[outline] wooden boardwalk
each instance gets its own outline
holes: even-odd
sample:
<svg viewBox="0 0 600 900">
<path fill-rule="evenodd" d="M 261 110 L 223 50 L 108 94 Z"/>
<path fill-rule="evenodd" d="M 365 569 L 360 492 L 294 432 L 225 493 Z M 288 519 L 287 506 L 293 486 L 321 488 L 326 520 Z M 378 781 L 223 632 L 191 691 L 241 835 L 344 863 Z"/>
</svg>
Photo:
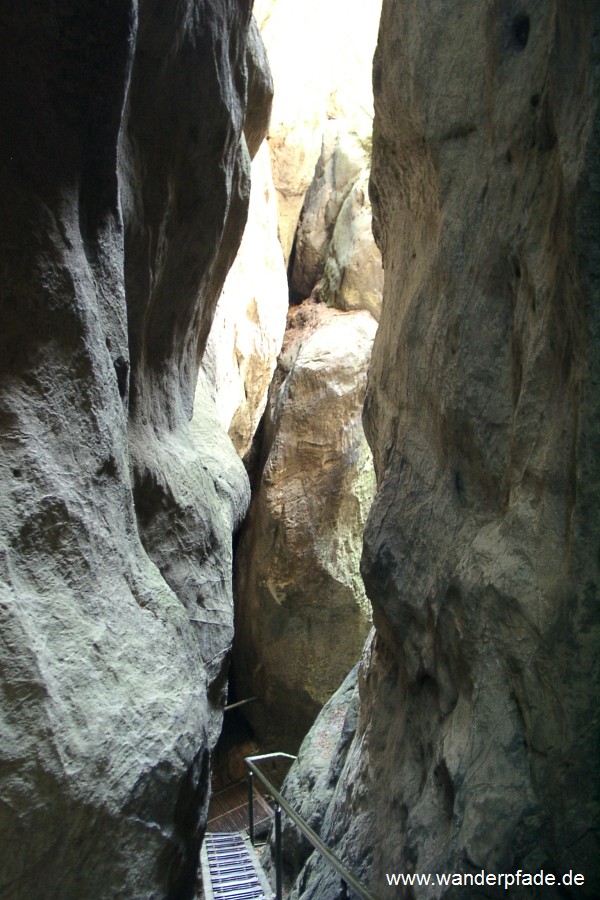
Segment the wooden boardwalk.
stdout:
<svg viewBox="0 0 600 900">
<path fill-rule="evenodd" d="M 244 780 L 228 787 L 212 795 L 210 803 L 207 829 L 208 833 L 243 832 L 248 829 L 248 809 L 247 782 Z M 263 830 L 273 816 L 273 810 L 257 789 L 255 784 L 254 795 L 254 821 L 255 831 Z"/>
</svg>

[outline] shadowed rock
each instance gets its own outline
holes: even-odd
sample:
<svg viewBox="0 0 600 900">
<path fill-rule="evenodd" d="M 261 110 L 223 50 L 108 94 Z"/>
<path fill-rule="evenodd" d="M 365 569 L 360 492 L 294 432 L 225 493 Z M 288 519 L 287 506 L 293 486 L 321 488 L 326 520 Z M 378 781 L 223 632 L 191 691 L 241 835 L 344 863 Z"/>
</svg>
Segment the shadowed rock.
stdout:
<svg viewBox="0 0 600 900">
<path fill-rule="evenodd" d="M 239 243 L 247 209 L 249 162 L 242 135 L 246 97 L 246 42 L 251 10 L 248 2 L 132 2 L 40 4 L 26 1 L 0 12 L 1 68 L 0 371 L 1 476 L 0 529 L 0 894 L 10 898 L 179 897 L 190 896 L 208 796 L 209 752 L 219 727 L 225 661 L 232 634 L 231 535 L 248 502 L 248 481 L 230 444 L 214 459 L 214 445 L 188 433 L 197 368 L 224 277 Z"/>
<path fill-rule="evenodd" d="M 378 895 L 389 892 L 385 872 L 569 872 L 585 874 L 585 887 L 545 887 L 543 897 L 598 896 L 598 720 L 598 359 L 598 62 L 591 35 L 599 33 L 597 10 L 587 3 L 496 4 L 396 2 L 386 0 L 373 72 L 376 105 L 371 196 L 386 276 L 381 320 L 373 351 L 364 420 L 375 461 L 378 490 L 366 528 L 362 569 L 378 635 L 363 662 L 359 725 L 321 831 Z M 313 863 L 298 882 L 298 896 L 319 898 L 335 894 L 336 880 L 324 864 Z M 465 896 L 465 888 L 407 888 L 405 895 L 423 898 Z M 511 896 L 528 898 L 532 887 L 512 887 Z M 489 896 L 486 888 L 470 887 L 468 896 Z"/>
</svg>

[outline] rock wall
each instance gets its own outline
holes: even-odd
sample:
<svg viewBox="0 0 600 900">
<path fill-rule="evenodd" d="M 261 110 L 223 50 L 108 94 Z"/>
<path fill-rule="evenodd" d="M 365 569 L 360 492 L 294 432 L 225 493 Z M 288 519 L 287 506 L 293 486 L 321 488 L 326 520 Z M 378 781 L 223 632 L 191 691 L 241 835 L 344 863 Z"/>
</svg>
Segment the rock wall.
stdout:
<svg viewBox="0 0 600 900">
<path fill-rule="evenodd" d="M 209 398 L 194 436 L 189 430 L 197 368 L 225 275 L 239 244 L 248 202 L 249 160 L 242 134 L 246 96 L 259 97 L 266 78 L 254 77 L 248 92 L 246 66 L 250 2 L 188 0 L 43 4 L 28 0 L 0 12 L 1 78 L 0 361 L 1 482 L 0 521 L 0 895 L 11 898 L 180 897 L 190 896 L 207 803 L 210 749 L 218 732 L 227 657 L 232 635 L 231 536 L 248 503 L 248 480 L 227 438 L 206 437 L 214 411 Z M 255 142 L 262 116 L 255 109 L 252 128 Z"/>
<path fill-rule="evenodd" d="M 284 336 L 288 300 L 287 275 L 278 233 L 277 202 L 267 144 L 262 142 L 268 127 L 273 95 L 273 84 L 261 35 L 253 18 L 250 35 L 248 59 L 249 77 L 249 109 L 244 128 L 252 161 L 252 185 L 247 224 L 238 253 L 227 278 L 218 303 L 202 362 L 198 390 L 207 389 L 214 400 L 221 424 L 227 431 L 240 457 L 247 457 L 266 405 L 268 391 Z"/>
<path fill-rule="evenodd" d="M 376 108 L 371 189 L 377 234 L 386 272 L 381 324 L 375 341 L 364 419 L 375 462 L 378 490 L 365 532 L 362 570 L 378 633 L 363 660 L 360 678 L 361 705 L 357 732 L 320 830 L 378 896 L 389 893 L 385 872 L 411 872 L 579 872 L 585 875 L 585 887 L 544 887 L 542 897 L 599 896 L 598 835 L 598 560 L 600 351 L 598 261 L 598 4 L 501 0 L 490 4 L 384 0 L 373 78 Z M 333 897 L 339 884 L 326 865 L 313 860 L 298 882 L 295 897 Z M 465 890 L 422 886 L 395 890 L 397 896 L 432 898 L 465 896 Z M 470 888 L 468 896 L 504 896 L 504 890 Z M 511 897 L 531 897 L 532 887 L 512 887 Z"/>
<path fill-rule="evenodd" d="M 315 832 L 319 834 L 357 725 L 359 703 L 358 662 L 345 678 L 342 684 L 324 705 L 298 751 L 297 759 L 286 777 L 283 789 L 287 800 Z M 288 816 L 284 815 L 282 819 L 282 859 L 284 872 L 294 878 L 312 853 L 312 846 Z M 275 851 L 274 827 L 269 834 L 271 854 L 266 856 L 265 866 L 272 881 L 275 877 L 274 863 Z"/>
</svg>

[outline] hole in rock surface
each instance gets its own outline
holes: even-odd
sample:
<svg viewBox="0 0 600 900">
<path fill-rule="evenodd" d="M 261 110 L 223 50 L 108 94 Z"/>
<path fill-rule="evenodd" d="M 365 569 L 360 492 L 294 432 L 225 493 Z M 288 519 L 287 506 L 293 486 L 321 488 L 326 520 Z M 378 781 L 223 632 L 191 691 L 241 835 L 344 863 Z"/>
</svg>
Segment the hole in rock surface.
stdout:
<svg viewBox="0 0 600 900">
<path fill-rule="evenodd" d="M 511 47 L 517 52 L 523 51 L 526 47 L 529 39 L 530 27 L 530 20 L 528 15 L 524 14 L 520 14 L 513 19 L 512 28 L 512 34 Z"/>
</svg>

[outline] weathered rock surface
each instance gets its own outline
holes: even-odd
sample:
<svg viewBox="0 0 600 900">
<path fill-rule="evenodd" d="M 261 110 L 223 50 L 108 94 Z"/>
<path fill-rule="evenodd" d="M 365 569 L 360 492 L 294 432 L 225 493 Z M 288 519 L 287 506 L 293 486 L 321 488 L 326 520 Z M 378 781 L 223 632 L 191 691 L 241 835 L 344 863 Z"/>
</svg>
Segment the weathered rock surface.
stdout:
<svg viewBox="0 0 600 900">
<path fill-rule="evenodd" d="M 373 239 L 368 184 L 370 165 L 371 122 L 367 120 L 363 133 L 335 121 L 326 129 L 313 180 L 307 192 L 296 234 L 294 260 L 291 277 L 292 295 L 303 298 L 313 295 L 333 306 L 344 310 L 367 309 L 375 318 L 379 318 L 383 287 L 383 272 L 380 252 Z"/>
<path fill-rule="evenodd" d="M 312 68 L 309 80 L 313 94 L 299 93 L 296 76 L 290 78 L 289 57 L 281 56 L 281 46 L 288 49 L 294 28 L 308 28 L 307 9 L 274 2 L 257 6 L 257 12 L 279 63 L 277 93 L 280 114 L 303 147 L 295 145 L 287 162 L 275 152 L 271 133 L 271 154 L 263 145 L 252 165 L 253 192 L 242 244 L 218 304 L 202 365 L 205 383 L 215 401 L 221 420 L 241 457 L 247 457 L 260 420 L 283 337 L 288 301 L 287 272 L 277 232 L 288 214 L 278 215 L 277 191 L 281 202 L 282 179 L 302 196 L 312 177 L 297 238 L 291 292 L 304 298 L 312 293 L 343 309 L 366 309 L 378 317 L 382 284 L 381 257 L 372 237 L 369 202 L 365 184 L 370 163 L 371 126 L 370 63 L 368 48 L 355 38 L 340 57 L 342 69 L 352 67 L 352 80 L 361 86 L 351 97 L 345 89 L 341 101 L 335 88 L 339 81 L 330 58 L 318 62 L 319 77 Z M 259 98 L 252 105 L 260 111 L 270 109 L 271 89 L 260 77 L 264 46 L 253 23 L 249 45 L 249 97 L 258 90 Z M 246 118 L 245 133 L 254 155 L 257 146 L 252 115 Z M 294 109 L 299 116 L 309 115 L 313 124 L 308 137 L 291 114 Z M 322 141 L 321 155 L 313 178 L 313 166 L 318 152 L 310 148 Z M 257 120 L 258 137 L 265 132 L 265 112 Z M 283 227 L 295 231 L 299 209 L 294 206 L 294 220 Z M 277 186 L 275 190 L 270 161 L 276 170 Z M 374 46 L 374 16 L 369 27 Z M 364 10 L 356 22 L 359 30 L 364 19 Z M 309 175 L 302 175 L 303 167 L 308 167 Z M 291 108 L 285 99 L 292 94 Z M 298 102 L 304 112 L 298 114 Z"/>
<path fill-rule="evenodd" d="M 247 104 L 244 122 L 244 134 L 251 159 L 254 159 L 267 133 L 271 116 L 274 88 L 273 81 L 264 43 L 254 16 L 252 16 L 247 42 L 246 59 L 248 83 L 247 88 Z"/>
<path fill-rule="evenodd" d="M 382 300 L 384 276 L 381 255 L 373 239 L 371 207 L 368 197 L 369 173 L 367 169 L 353 185 L 337 218 L 322 277 L 316 289 L 320 298 L 336 308 L 348 311 L 366 309 L 375 319 L 379 320 Z"/>
<path fill-rule="evenodd" d="M 337 120 L 354 126 L 360 135 L 371 133 L 372 93 L 370 85 L 371 63 L 376 40 L 380 0 L 329 0 L 325 3 L 314 0 L 256 0 L 254 11 L 266 45 L 276 87 L 269 136 L 269 142 L 279 209 L 279 235 L 287 264 L 291 253 L 295 232 L 307 189 L 311 183 L 328 121 Z"/>
<path fill-rule="evenodd" d="M 186 897 L 191 890 L 208 795 L 209 753 L 219 726 L 225 661 L 232 635 L 231 534 L 248 501 L 247 479 L 232 447 L 219 452 L 201 433 L 195 444 L 189 430 L 197 366 L 224 278 L 239 242 L 247 208 L 249 163 L 242 136 L 246 95 L 246 46 L 251 4 L 222 0 L 216 2 L 39 4 L 25 1 L 0 13 L 1 67 L 0 372 L 1 473 L 0 525 L 0 894 L 6 898 Z"/>
<path fill-rule="evenodd" d="M 262 702 L 247 707 L 247 714 L 261 743 L 270 748 L 295 752 L 320 709 L 358 659 L 370 624 L 370 611 L 358 569 L 364 524 L 374 489 L 372 463 L 360 421 L 367 371 L 376 324 L 368 313 L 342 313 L 312 302 L 292 310 L 286 341 L 271 391 L 264 428 L 262 471 L 236 555 L 236 643 L 234 653 L 236 679 Z"/>
<path fill-rule="evenodd" d="M 299 296 L 308 297 L 323 274 L 328 251 L 337 219 L 344 203 L 361 173 L 369 168 L 370 162 L 364 141 L 355 133 L 345 130 L 337 121 L 326 125 L 320 155 L 315 168 L 314 176 L 306 194 L 296 237 L 295 255 L 291 281 L 291 287 Z"/>
<path fill-rule="evenodd" d="M 268 148 L 262 143 L 267 130 L 273 95 L 273 85 L 262 39 L 253 18 L 249 34 L 248 65 L 249 70 L 248 109 L 244 125 L 244 131 L 252 158 L 252 187 L 247 221 L 239 251 L 228 275 L 216 309 L 201 366 L 199 391 L 208 390 L 217 410 L 220 423 L 228 433 L 240 457 L 246 457 L 266 405 L 268 391 L 284 335 L 288 302 L 287 276 L 278 234 L 277 205 Z M 196 397 L 195 418 L 204 416 L 200 395 Z"/>
<path fill-rule="evenodd" d="M 266 405 L 268 392 L 284 336 L 288 303 L 288 286 L 283 256 L 277 235 L 277 209 L 268 149 L 265 143 L 252 162 L 252 187 L 247 224 L 238 254 L 228 276 L 217 307 L 202 364 L 203 382 L 207 385 L 214 400 L 222 427 L 227 430 L 239 455 L 244 457 L 248 451 Z"/>
<path fill-rule="evenodd" d="M 364 661 L 358 729 L 321 831 L 377 894 L 387 896 L 386 872 L 576 872 L 585 874 L 584 887 L 545 887 L 540 897 L 597 897 L 600 891 L 598 834 L 598 584 L 600 347 L 598 113 L 598 4 L 545 2 L 485 4 L 385 0 L 374 72 L 376 112 L 371 193 L 386 275 L 381 325 L 375 342 L 364 419 L 374 454 L 378 488 L 365 533 L 363 572 L 378 635 Z M 302 898 L 334 896 L 339 884 L 324 863 L 316 863 L 304 872 L 297 891 Z M 421 898 L 504 896 L 504 889 L 413 887 L 397 895 Z M 512 886 L 511 897 L 530 897 L 533 888 Z"/>
</svg>

